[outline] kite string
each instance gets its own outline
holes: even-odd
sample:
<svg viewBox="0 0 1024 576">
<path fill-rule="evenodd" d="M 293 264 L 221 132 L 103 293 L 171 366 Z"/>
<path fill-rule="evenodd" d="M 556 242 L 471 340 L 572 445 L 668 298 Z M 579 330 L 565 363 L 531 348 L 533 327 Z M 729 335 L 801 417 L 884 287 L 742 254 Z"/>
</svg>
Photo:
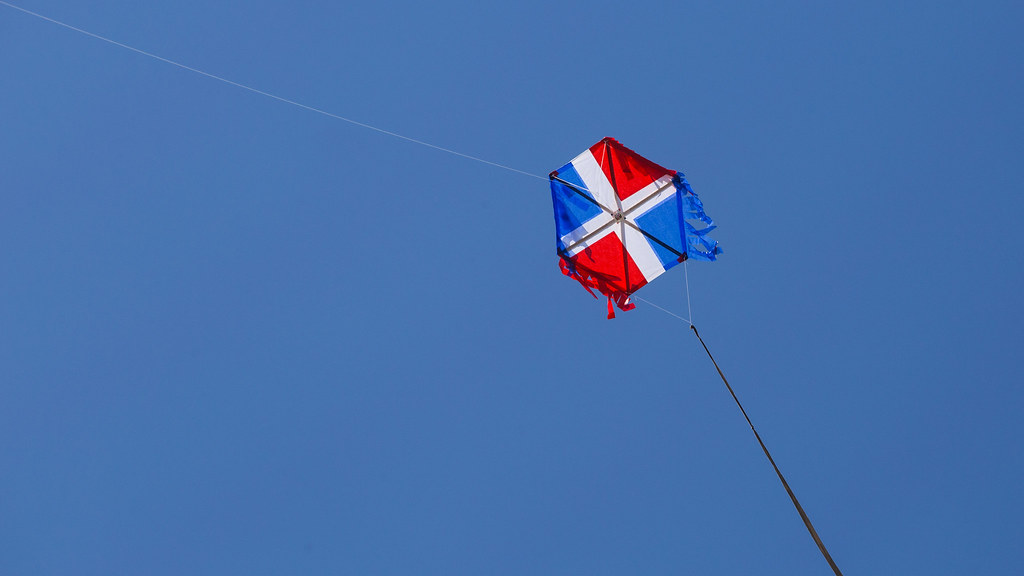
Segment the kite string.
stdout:
<svg viewBox="0 0 1024 576">
<path fill-rule="evenodd" d="M 805 525 L 821 553 L 837 576 L 843 576 L 840 570 L 832 558 L 807 515 L 774 460 L 732 388 L 724 374 L 701 337 L 695 326 L 691 323 L 690 327 L 714 365 L 720 377 L 736 403 L 763 451 L 768 459 Z"/>
<path fill-rule="evenodd" d="M 689 324 L 690 328 L 698 339 L 743 416 L 790 498 L 809 533 L 836 576 L 843 576 L 815 529 L 809 518 L 773 458 L 724 374 L 694 325 L 691 319 L 684 318 L 643 298 L 633 295 L 632 298 L 645 303 Z M 688 312 L 690 308 L 688 280 L 686 285 Z M 684 260 L 684 277 L 686 269 Z"/>
<path fill-rule="evenodd" d="M 171 65 L 278 101 L 380 133 L 460 157 L 477 162 L 546 181 L 548 178 L 501 164 L 463 153 L 348 118 L 239 83 L 134 47 L 68 24 L 10 3 L 4 0 L 0 0 L 0 4 L 62 27 Z"/>
</svg>

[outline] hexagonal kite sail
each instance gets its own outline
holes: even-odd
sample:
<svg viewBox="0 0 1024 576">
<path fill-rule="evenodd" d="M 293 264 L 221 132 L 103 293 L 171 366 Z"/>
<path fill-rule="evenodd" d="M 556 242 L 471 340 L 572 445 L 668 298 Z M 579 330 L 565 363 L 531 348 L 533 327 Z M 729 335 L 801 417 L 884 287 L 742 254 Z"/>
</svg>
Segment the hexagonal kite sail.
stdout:
<svg viewBox="0 0 1024 576">
<path fill-rule="evenodd" d="M 721 251 L 716 242 L 706 236 L 714 227 L 701 202 L 681 172 L 667 169 L 643 157 L 611 138 L 605 138 L 550 175 L 560 266 L 563 273 L 575 279 L 594 296 L 593 288 L 607 296 L 609 319 L 614 317 L 613 301 L 623 311 L 636 307 L 630 301 L 630 295 L 675 265 L 687 259 L 713 261 Z M 698 222 L 698 228 L 687 220 Z"/>
</svg>

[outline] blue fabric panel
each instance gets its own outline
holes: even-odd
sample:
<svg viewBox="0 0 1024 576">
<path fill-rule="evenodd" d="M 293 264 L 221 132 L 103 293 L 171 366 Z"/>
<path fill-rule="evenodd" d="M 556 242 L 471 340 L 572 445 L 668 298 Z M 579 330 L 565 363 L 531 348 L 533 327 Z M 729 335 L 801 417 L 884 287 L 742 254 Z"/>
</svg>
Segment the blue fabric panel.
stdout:
<svg viewBox="0 0 1024 576">
<path fill-rule="evenodd" d="M 683 243 L 683 227 L 681 226 L 679 198 L 678 194 L 673 197 L 665 200 L 650 210 L 635 219 L 636 224 L 643 230 L 681 253 L 685 253 L 686 249 Z M 659 244 L 648 239 L 648 241 L 666 270 L 679 263 L 679 257 L 674 253 Z"/>
<path fill-rule="evenodd" d="M 566 248 L 561 241 L 561 237 L 575 230 L 584 222 L 600 214 L 601 210 L 598 206 L 582 197 L 576 192 L 558 181 L 550 180 L 556 227 L 556 240 L 558 249 L 560 252 Z M 558 170 L 558 177 L 573 184 L 586 195 L 591 196 L 586 191 L 586 187 L 575 168 L 569 163 Z"/>
</svg>

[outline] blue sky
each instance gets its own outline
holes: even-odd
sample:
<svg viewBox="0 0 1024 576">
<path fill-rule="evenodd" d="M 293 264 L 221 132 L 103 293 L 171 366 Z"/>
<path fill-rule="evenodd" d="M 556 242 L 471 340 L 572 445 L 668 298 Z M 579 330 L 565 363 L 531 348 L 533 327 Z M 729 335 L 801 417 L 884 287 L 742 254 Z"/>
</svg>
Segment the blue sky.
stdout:
<svg viewBox="0 0 1024 576">
<path fill-rule="evenodd" d="M 368 130 L 200 76 L 0 5 L 0 270 L 0 572 L 12 574 L 825 574 L 830 572 L 687 324 L 644 304 L 608 322 L 601 303 L 558 272 L 547 182 Z M 693 318 L 845 574 L 1003 574 L 1021 569 L 1024 466 L 1021 450 L 1022 237 L 1022 9 L 1012 2 L 706 3 L 390 3 L 17 0 L 21 7 L 201 70 L 325 111 L 543 177 L 606 135 L 687 176 L 717 224 L 722 260 L 688 265 Z M 685 316 L 683 270 L 677 266 L 638 295 Z"/>
</svg>

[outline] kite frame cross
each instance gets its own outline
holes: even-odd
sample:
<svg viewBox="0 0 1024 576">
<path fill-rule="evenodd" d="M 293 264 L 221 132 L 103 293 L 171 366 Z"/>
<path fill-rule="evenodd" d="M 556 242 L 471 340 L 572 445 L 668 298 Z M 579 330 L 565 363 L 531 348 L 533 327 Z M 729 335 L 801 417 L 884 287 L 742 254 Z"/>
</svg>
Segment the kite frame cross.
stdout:
<svg viewBox="0 0 1024 576">
<path fill-rule="evenodd" d="M 677 256 L 682 262 L 689 258 L 685 252 L 681 252 L 638 226 L 628 216 L 675 184 L 671 181 L 660 187 L 624 211 L 620 209 L 613 211 L 573 184 L 557 176 L 557 172 L 551 172 L 549 178 L 562 184 L 589 202 L 598 207 L 612 218 L 604 223 L 595 230 L 566 246 L 560 253 L 565 256 L 575 247 L 588 241 L 608 228 L 618 222 L 629 226 L 648 238 Z M 624 234 L 620 234 L 624 243 Z M 617 194 L 615 199 L 619 202 Z"/>
</svg>

